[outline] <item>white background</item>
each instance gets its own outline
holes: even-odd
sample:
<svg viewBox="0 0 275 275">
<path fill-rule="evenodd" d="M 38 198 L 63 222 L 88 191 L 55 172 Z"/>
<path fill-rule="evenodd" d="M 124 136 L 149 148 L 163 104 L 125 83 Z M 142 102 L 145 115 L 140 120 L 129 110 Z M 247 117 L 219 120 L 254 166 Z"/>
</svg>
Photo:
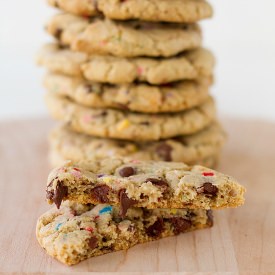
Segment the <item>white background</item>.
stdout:
<svg viewBox="0 0 275 275">
<path fill-rule="evenodd" d="M 218 60 L 216 72 L 216 84 L 213 88 L 213 93 L 216 97 L 220 113 L 236 116 L 270 119 L 275 120 L 275 0 L 212 0 L 215 10 L 215 15 L 214 19 L 203 22 L 205 34 L 205 45 L 214 51 Z M 0 96 L 0 119 L 28 117 L 45 115 L 46 111 L 43 104 L 43 90 L 40 83 L 43 70 L 36 67 L 34 63 L 35 54 L 41 45 L 50 39 L 43 31 L 43 24 L 54 11 L 47 7 L 43 0 L 0 0 L 0 75 L 1 81 Z"/>
</svg>

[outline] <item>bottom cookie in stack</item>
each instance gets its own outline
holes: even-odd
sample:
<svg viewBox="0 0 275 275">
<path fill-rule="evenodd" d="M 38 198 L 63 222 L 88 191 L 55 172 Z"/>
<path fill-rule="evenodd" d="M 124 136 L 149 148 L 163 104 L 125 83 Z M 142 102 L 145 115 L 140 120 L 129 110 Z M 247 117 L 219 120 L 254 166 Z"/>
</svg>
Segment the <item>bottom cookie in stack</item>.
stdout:
<svg viewBox="0 0 275 275">
<path fill-rule="evenodd" d="M 68 265 L 76 264 L 85 259 L 121 250 L 126 250 L 138 244 L 144 243 L 190 231 L 211 227 L 213 223 L 211 210 L 195 209 L 197 210 L 181 209 L 176 209 L 172 210 L 164 209 L 156 209 L 132 208 L 128 209 L 126 217 L 122 219 L 119 213 L 119 207 L 105 204 L 93 205 L 86 205 L 70 202 L 64 202 L 60 209 L 53 208 L 39 218 L 37 225 L 37 238 L 40 244 L 46 251 L 51 256 Z"/>
<path fill-rule="evenodd" d="M 210 169 L 199 166 L 190 167 L 182 163 L 174 163 L 150 161 L 136 161 L 119 158 L 108 158 L 76 165 L 69 163 L 54 170 L 49 176 L 46 192 L 49 203 L 55 203 L 58 209 L 52 209 L 39 218 L 36 232 L 38 241 L 48 254 L 65 264 L 72 265 L 88 258 L 120 250 L 125 250 L 137 244 L 151 241 L 189 231 L 210 227 L 213 223 L 211 208 L 237 207 L 244 203 L 244 194 L 245 190 L 237 181 L 230 177 Z"/>
<path fill-rule="evenodd" d="M 226 135 L 223 129 L 219 123 L 215 122 L 214 123 L 196 134 L 182 136 L 175 138 L 160 141 L 146 142 L 135 142 L 92 137 L 84 134 L 75 133 L 65 126 L 61 126 L 53 130 L 50 136 L 50 161 L 53 166 L 58 166 L 63 164 L 67 160 L 72 160 L 73 162 L 88 161 L 94 159 L 120 156 L 121 157 L 129 157 L 133 159 L 145 160 L 168 161 L 183 162 L 190 165 L 197 164 L 213 168 L 217 164 L 221 150 L 226 140 Z"/>
</svg>

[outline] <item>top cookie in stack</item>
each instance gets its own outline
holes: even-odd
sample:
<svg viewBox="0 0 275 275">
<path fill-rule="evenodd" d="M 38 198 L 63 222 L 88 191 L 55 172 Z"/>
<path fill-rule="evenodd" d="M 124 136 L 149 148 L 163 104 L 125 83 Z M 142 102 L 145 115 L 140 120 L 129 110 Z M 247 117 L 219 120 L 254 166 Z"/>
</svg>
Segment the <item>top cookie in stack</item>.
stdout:
<svg viewBox="0 0 275 275">
<path fill-rule="evenodd" d="M 96 151 L 95 145 L 98 141 L 105 150 L 101 150 L 101 157 L 115 156 L 120 155 L 118 148 L 132 146 L 138 151 L 142 148 L 149 148 L 156 151 L 149 154 L 140 154 L 139 159 L 151 157 L 156 160 L 174 160 L 186 162 L 190 164 L 198 163 L 214 167 L 225 138 L 224 130 L 216 123 L 215 104 L 208 91 L 213 81 L 214 58 L 211 52 L 202 47 L 202 33 L 196 21 L 212 16 L 212 7 L 204 0 L 130 0 L 126 1 L 110 0 L 89 1 L 85 0 L 48 0 L 49 4 L 64 11 L 52 17 L 45 28 L 56 40 L 55 44 L 45 45 L 38 56 L 38 63 L 47 68 L 49 72 L 45 77 L 44 84 L 48 91 L 46 98 L 49 111 L 54 118 L 63 122 L 64 126 L 55 130 L 51 137 L 52 159 L 54 165 L 67 158 L 78 161 L 81 155 L 71 153 L 80 141 L 82 148 L 92 147 Z M 189 155 L 177 155 L 176 148 L 183 148 L 195 155 L 191 161 Z M 82 157 L 88 160 L 97 154 L 83 152 Z M 67 150 L 59 150 L 65 143 Z M 214 126 L 216 130 L 215 135 L 210 131 Z M 78 155 L 77 159 L 72 159 L 72 155 Z M 183 141 L 187 139 L 191 140 L 189 144 Z M 192 145 L 192 137 L 197 141 Z M 67 138 L 61 139 L 65 132 Z M 211 149 L 204 153 L 206 147 Z"/>
</svg>

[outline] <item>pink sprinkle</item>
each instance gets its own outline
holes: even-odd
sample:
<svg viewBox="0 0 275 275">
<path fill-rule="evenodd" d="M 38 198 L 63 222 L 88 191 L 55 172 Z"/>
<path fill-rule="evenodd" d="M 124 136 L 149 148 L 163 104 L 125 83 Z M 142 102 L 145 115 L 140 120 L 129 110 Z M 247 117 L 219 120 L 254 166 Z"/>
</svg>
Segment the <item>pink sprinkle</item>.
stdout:
<svg viewBox="0 0 275 275">
<path fill-rule="evenodd" d="M 81 172 L 74 170 L 70 173 L 75 177 L 79 179 L 80 177 L 81 179 Z"/>
<path fill-rule="evenodd" d="M 131 160 L 131 163 L 140 163 L 140 161 L 138 160 Z"/>
<path fill-rule="evenodd" d="M 86 114 L 86 115 L 83 116 L 83 122 L 86 123 L 90 123 L 92 121 L 92 117 L 91 116 Z"/>
<path fill-rule="evenodd" d="M 143 68 L 142 67 L 138 67 L 137 69 L 138 75 L 142 75 L 143 71 Z"/>
<path fill-rule="evenodd" d="M 85 230 L 90 232 L 93 233 L 94 229 L 90 227 L 86 227 Z"/>
<path fill-rule="evenodd" d="M 169 92 L 168 92 L 166 96 L 168 98 L 172 98 L 173 97 L 173 93 Z"/>
<path fill-rule="evenodd" d="M 100 40 L 100 44 L 103 46 L 107 44 L 107 41 L 106 40 L 102 40 L 101 42 Z"/>
<path fill-rule="evenodd" d="M 210 176 L 214 176 L 214 173 L 212 172 L 203 172 L 202 175 L 206 177 Z"/>
</svg>

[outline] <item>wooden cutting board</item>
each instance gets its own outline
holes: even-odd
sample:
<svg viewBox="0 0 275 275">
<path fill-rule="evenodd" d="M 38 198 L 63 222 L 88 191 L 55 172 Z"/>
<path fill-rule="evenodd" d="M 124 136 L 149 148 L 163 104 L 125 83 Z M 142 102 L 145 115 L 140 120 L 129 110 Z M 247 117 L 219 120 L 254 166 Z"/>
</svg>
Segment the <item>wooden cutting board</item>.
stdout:
<svg viewBox="0 0 275 275">
<path fill-rule="evenodd" d="M 247 188 L 246 205 L 238 209 L 219 211 L 215 211 L 215 226 L 211 229 L 204 230 L 137 246 L 127 252 L 119 252 L 91 259 L 73 267 L 67 267 L 52 259 L 40 248 L 35 238 L 35 226 L 38 216 L 50 208 L 45 201 L 45 185 L 49 168 L 47 162 L 47 135 L 52 123 L 46 119 L 28 121 L 0 123 L 0 222 L 0 271 L 4 275 L 15 271 L 19 274 L 36 272 L 40 274 L 94 271 L 101 272 L 156 272 L 176 272 L 180 271 L 193 272 L 226 272 L 253 271 L 257 273 L 270 271 L 275 273 L 275 124 L 262 121 L 228 119 L 223 122 L 229 133 L 229 141 L 224 151 L 219 170 L 235 176 Z"/>
</svg>

